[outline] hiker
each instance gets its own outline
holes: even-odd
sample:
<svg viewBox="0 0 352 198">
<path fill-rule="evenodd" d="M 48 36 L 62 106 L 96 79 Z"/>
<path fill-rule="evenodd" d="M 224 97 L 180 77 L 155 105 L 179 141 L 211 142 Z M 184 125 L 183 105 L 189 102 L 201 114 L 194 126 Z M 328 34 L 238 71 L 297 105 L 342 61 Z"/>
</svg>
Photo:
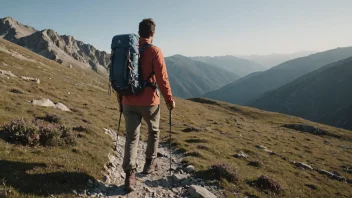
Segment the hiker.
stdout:
<svg viewBox="0 0 352 198">
<path fill-rule="evenodd" d="M 146 162 L 143 169 L 143 174 L 149 174 L 157 169 L 157 164 L 156 159 L 159 140 L 160 105 L 160 95 L 156 85 L 158 85 L 167 107 L 171 112 L 175 107 L 175 103 L 173 99 L 164 58 L 160 49 L 152 44 L 155 32 L 155 22 L 149 18 L 147 19 L 143 19 L 139 24 L 139 48 L 147 46 L 141 55 L 139 62 L 142 75 L 148 84 L 141 92 L 136 95 L 130 95 L 122 97 L 118 96 L 119 103 L 122 104 L 123 114 L 125 118 L 126 130 L 126 137 L 125 152 L 123 162 L 123 168 L 126 173 L 125 182 L 125 187 L 129 190 L 134 190 L 136 185 L 136 178 L 135 173 L 137 168 L 136 161 L 138 144 L 140 133 L 140 129 L 142 118 L 144 119 L 148 126 L 148 136 L 146 154 Z"/>
</svg>

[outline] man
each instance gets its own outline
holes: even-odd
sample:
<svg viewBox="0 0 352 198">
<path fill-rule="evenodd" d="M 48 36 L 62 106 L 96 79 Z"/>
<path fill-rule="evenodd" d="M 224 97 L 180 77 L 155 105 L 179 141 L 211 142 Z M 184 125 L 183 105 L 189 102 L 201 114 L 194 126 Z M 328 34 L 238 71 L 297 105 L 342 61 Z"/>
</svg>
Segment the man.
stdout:
<svg viewBox="0 0 352 198">
<path fill-rule="evenodd" d="M 154 84 L 157 84 L 165 100 L 167 107 L 171 112 L 175 107 L 175 103 L 173 99 L 164 58 L 162 52 L 158 47 L 151 45 L 142 52 L 140 60 L 141 66 L 141 71 L 145 80 L 148 80 L 151 86 L 147 86 L 140 94 L 131 96 L 123 96 L 122 100 L 123 108 L 123 112 L 126 124 L 126 136 L 125 153 L 123 161 L 123 168 L 126 173 L 125 186 L 128 190 L 134 190 L 136 185 L 136 178 L 135 174 L 137 166 L 136 165 L 137 149 L 140 133 L 140 129 L 142 118 L 145 120 L 148 126 L 148 137 L 146 153 L 146 162 L 143 169 L 143 173 L 149 174 L 157 169 L 157 165 L 156 161 L 158 144 L 159 142 L 160 100 L 159 93 Z M 155 23 L 151 18 L 142 20 L 139 24 L 139 33 L 140 37 L 139 48 L 147 46 L 153 42 L 155 31 Z M 152 74 L 150 79 L 146 79 L 151 75 Z M 121 99 L 118 100 L 121 104 Z"/>
</svg>

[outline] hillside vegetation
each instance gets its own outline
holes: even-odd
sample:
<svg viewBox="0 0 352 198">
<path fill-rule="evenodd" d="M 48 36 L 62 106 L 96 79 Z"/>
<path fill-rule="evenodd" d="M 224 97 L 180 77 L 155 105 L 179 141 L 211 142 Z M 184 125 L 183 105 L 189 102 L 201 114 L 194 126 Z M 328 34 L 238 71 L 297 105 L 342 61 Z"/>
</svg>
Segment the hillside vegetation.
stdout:
<svg viewBox="0 0 352 198">
<path fill-rule="evenodd" d="M 352 197 L 351 183 L 352 149 L 352 132 L 308 121 L 299 118 L 205 99 L 184 100 L 176 98 L 176 108 L 173 113 L 173 151 L 185 154 L 184 163 L 193 164 L 199 176 L 205 178 L 213 175 L 209 166 L 225 168 L 226 175 L 235 176 L 228 180 L 220 173 L 219 184 L 225 191 L 225 197 L 247 196 L 256 197 Z M 0 123 L 6 124 L 15 119 L 24 118 L 28 120 L 52 114 L 62 117 L 62 125 L 77 129 L 72 132 L 76 139 L 76 144 L 50 147 L 42 146 L 26 146 L 10 143 L 4 137 L 3 126 L 0 130 L 0 191 L 5 189 L 10 197 L 47 197 L 51 195 L 58 197 L 75 197 L 73 190 L 85 189 L 88 179 L 101 179 L 103 167 L 108 160 L 108 153 L 112 151 L 113 144 L 109 136 L 105 134 L 103 128 L 117 128 L 118 112 L 115 96 L 108 96 L 107 79 L 92 71 L 66 67 L 4 40 L 0 39 L 0 70 L 11 71 L 14 75 L 40 78 L 40 84 L 19 78 L 0 74 Z M 35 106 L 28 101 L 42 97 L 65 104 L 72 112 L 66 112 L 52 108 Z M 281 187 L 279 192 L 273 192 L 254 185 L 261 175 L 265 175 L 276 181 Z M 161 133 L 163 142 L 168 140 L 168 112 L 162 103 Z M 290 124 L 312 125 L 326 132 L 313 134 L 289 128 Z M 322 174 L 320 170 L 335 171 L 347 180 L 340 181 Z M 314 170 L 300 168 L 292 162 L 307 162 Z M 142 123 L 142 140 L 145 140 L 146 125 Z M 238 153 L 246 154 L 248 158 L 238 157 Z M 76 130 L 84 127 L 88 130 Z M 122 126 L 121 135 L 125 132 Z"/>
</svg>

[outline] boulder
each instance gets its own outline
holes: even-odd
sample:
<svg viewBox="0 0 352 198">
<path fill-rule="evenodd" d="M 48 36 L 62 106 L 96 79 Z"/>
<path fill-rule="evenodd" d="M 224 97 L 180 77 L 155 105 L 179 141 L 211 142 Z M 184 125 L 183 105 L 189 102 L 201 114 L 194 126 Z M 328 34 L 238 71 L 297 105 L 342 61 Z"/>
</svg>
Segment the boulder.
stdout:
<svg viewBox="0 0 352 198">
<path fill-rule="evenodd" d="M 43 98 L 43 99 L 38 100 L 34 100 L 30 102 L 34 105 L 47 107 L 51 107 L 62 110 L 63 111 L 72 111 L 63 104 L 61 103 L 60 102 L 55 104 L 49 99 L 47 99 Z"/>
<path fill-rule="evenodd" d="M 216 198 L 216 196 L 209 191 L 207 189 L 200 186 L 195 185 L 191 185 L 188 189 L 188 193 L 192 196 L 190 197 L 197 198 Z"/>
<path fill-rule="evenodd" d="M 238 158 L 245 158 L 245 159 L 249 156 L 247 154 L 242 151 L 238 152 L 240 153 L 235 154 L 235 157 Z"/>
<path fill-rule="evenodd" d="M 45 99 L 35 100 L 33 100 L 32 103 L 34 105 L 48 107 L 54 107 L 55 105 L 51 100 L 47 99 L 43 98 Z"/>
<path fill-rule="evenodd" d="M 297 167 L 305 169 L 313 170 L 312 166 L 309 165 L 305 163 L 301 162 L 293 162 L 293 164 Z"/>
<path fill-rule="evenodd" d="M 348 173 L 352 173 L 352 166 L 342 166 L 343 170 Z"/>
<path fill-rule="evenodd" d="M 59 109 L 63 111 L 72 111 L 63 104 L 59 102 L 60 103 L 58 103 L 53 107 Z"/>
<path fill-rule="evenodd" d="M 171 176 L 173 177 L 172 178 L 175 183 L 180 183 L 187 179 L 188 177 L 188 175 L 184 174 L 175 174 Z"/>
<path fill-rule="evenodd" d="M 0 75 L 11 77 L 18 77 L 10 71 L 0 70 Z"/>
<path fill-rule="evenodd" d="M 260 145 L 255 146 L 260 149 L 265 151 L 266 152 L 271 153 L 273 152 L 265 147 L 266 146 Z"/>
<path fill-rule="evenodd" d="M 325 175 L 331 178 L 332 179 L 334 179 L 340 181 L 347 182 L 347 179 L 345 177 L 341 176 L 339 176 L 331 172 L 324 170 L 318 170 L 319 173 L 323 175 Z"/>
<path fill-rule="evenodd" d="M 30 77 L 21 76 L 21 79 L 28 81 L 35 82 L 35 83 L 40 84 L 40 79 L 38 79 Z"/>
<path fill-rule="evenodd" d="M 61 59 L 56 59 L 55 61 L 60 64 L 63 64 L 63 60 Z"/>
<path fill-rule="evenodd" d="M 190 165 L 186 167 L 185 170 L 187 173 L 191 173 L 195 172 L 195 167 L 191 165 Z"/>
</svg>

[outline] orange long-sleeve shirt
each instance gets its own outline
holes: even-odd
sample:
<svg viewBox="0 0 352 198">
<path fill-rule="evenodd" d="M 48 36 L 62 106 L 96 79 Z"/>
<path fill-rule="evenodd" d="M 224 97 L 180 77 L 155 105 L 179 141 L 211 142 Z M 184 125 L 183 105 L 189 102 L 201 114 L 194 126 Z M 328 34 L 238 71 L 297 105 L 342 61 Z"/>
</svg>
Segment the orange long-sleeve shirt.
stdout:
<svg viewBox="0 0 352 198">
<path fill-rule="evenodd" d="M 169 82 L 167 70 L 163 54 L 159 48 L 153 45 L 144 50 L 143 55 L 140 60 L 141 62 L 141 68 L 143 76 L 146 80 L 153 71 L 154 69 L 154 74 L 150 80 L 152 82 L 156 81 L 159 88 L 164 98 L 165 102 L 172 102 L 173 100 L 170 84 Z M 148 86 L 140 93 L 138 95 L 126 96 L 123 97 L 122 104 L 126 105 L 137 106 L 152 106 L 160 104 L 160 97 L 157 90 L 152 88 L 153 87 Z M 145 45 L 146 43 L 151 44 L 149 40 L 145 38 L 140 38 L 139 42 L 139 46 Z"/>
</svg>

